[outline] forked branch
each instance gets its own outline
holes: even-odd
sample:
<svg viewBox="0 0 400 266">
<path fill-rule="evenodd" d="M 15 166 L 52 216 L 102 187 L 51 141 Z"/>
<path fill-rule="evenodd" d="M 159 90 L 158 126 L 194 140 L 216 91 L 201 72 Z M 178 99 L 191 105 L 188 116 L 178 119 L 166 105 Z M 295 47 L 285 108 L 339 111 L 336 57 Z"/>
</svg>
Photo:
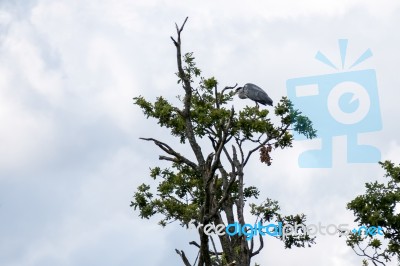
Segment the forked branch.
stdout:
<svg viewBox="0 0 400 266">
<path fill-rule="evenodd" d="M 167 144 L 157 140 L 153 138 L 139 138 L 146 141 L 152 141 L 161 149 L 168 154 L 174 156 L 174 158 L 163 156 L 159 156 L 160 160 L 166 160 L 176 162 L 181 162 L 186 164 L 194 169 L 197 169 L 198 167 L 195 163 L 191 161 L 179 153 L 177 152 L 168 145 Z"/>
</svg>

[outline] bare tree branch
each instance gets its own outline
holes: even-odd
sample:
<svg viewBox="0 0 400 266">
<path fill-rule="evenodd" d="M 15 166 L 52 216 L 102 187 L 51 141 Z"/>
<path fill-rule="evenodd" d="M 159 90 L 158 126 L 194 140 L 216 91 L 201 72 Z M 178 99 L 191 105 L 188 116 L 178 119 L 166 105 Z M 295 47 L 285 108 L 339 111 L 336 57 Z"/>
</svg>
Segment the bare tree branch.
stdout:
<svg viewBox="0 0 400 266">
<path fill-rule="evenodd" d="M 258 254 L 259 254 L 259 252 L 263 249 L 264 245 L 263 238 L 261 234 L 259 234 L 260 245 L 258 249 L 254 252 L 251 252 L 250 256 L 252 257 Z M 252 251 L 252 249 L 250 250 Z"/>
<path fill-rule="evenodd" d="M 183 87 L 185 91 L 184 104 L 184 109 L 182 113 L 185 120 L 185 128 L 186 136 L 196 157 L 197 160 L 200 167 L 203 167 L 205 163 L 205 160 L 202 153 L 201 148 L 196 141 L 193 129 L 192 122 L 190 115 L 190 110 L 192 94 L 192 90 L 190 78 L 185 72 L 182 65 L 181 39 L 181 33 L 188 19 L 187 16 L 185 20 L 180 28 L 176 25 L 177 35 L 178 37 L 176 41 L 172 36 L 171 38 L 176 48 L 177 53 L 177 57 L 178 75 L 182 82 Z"/>
<path fill-rule="evenodd" d="M 148 141 L 152 141 L 161 149 L 165 152 L 170 155 L 175 156 L 175 158 L 173 158 L 162 156 L 159 157 L 160 160 L 167 160 L 175 162 L 182 162 L 186 164 L 194 169 L 198 169 L 198 166 L 193 162 L 188 159 L 179 153 L 177 152 L 168 145 L 167 144 L 157 140 L 153 138 L 139 138 L 142 140 Z"/>
<path fill-rule="evenodd" d="M 214 251 L 214 254 L 218 254 L 218 252 L 217 252 L 215 244 L 212 236 L 210 236 L 210 237 Z M 220 258 L 217 256 L 216 255 L 216 260 L 217 260 L 220 265 L 221 263 Z"/>
<path fill-rule="evenodd" d="M 223 134 L 221 139 L 218 141 L 217 146 L 218 148 L 215 155 L 213 164 L 212 165 L 210 173 L 211 173 L 213 176 L 217 168 L 220 164 L 220 159 L 221 153 L 226 143 L 226 142 L 228 135 L 227 131 L 231 126 L 234 114 L 234 110 L 233 107 L 232 107 L 228 123 L 225 127 L 222 133 Z"/>
<path fill-rule="evenodd" d="M 178 249 L 175 249 L 176 253 L 180 256 L 182 260 L 185 265 L 186 266 L 192 266 L 188 260 L 183 250 L 179 251 Z"/>
<path fill-rule="evenodd" d="M 352 248 L 356 255 L 363 257 L 366 257 L 370 259 L 372 263 L 376 266 L 378 266 L 377 262 L 378 263 L 381 265 L 386 265 L 385 263 L 377 259 L 382 256 L 382 254 L 378 254 L 376 249 L 373 256 L 368 255 L 366 251 L 366 249 L 370 246 L 367 246 L 364 248 L 361 247 L 359 243 L 356 243 L 356 244 L 358 248 L 362 253 L 357 252 L 357 251 L 353 246 Z"/>
<path fill-rule="evenodd" d="M 210 217 L 214 217 L 221 208 L 224 203 L 225 203 L 229 196 L 230 190 L 232 186 L 236 180 L 236 175 L 233 173 L 232 173 L 227 187 L 225 188 L 224 189 L 222 198 L 219 200 L 217 204 L 213 209 L 210 214 Z M 226 171 L 225 173 L 227 174 Z M 223 171 L 225 171 L 224 169 Z"/>
<path fill-rule="evenodd" d="M 237 83 L 233 86 L 226 86 L 221 92 L 222 95 L 226 90 L 228 90 L 236 88 L 237 85 L 239 85 Z"/>
<path fill-rule="evenodd" d="M 222 252 L 212 251 L 210 249 L 209 253 L 213 255 L 220 255 L 224 254 Z M 201 247 L 197 242 L 193 241 L 189 242 L 190 245 L 193 245 L 199 248 Z"/>
</svg>

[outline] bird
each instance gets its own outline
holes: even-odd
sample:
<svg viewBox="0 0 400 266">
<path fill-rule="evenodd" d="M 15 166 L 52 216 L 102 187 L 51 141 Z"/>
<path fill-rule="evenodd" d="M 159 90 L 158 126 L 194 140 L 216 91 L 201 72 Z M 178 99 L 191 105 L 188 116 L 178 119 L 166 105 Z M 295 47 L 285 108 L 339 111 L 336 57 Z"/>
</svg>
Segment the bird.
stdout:
<svg viewBox="0 0 400 266">
<path fill-rule="evenodd" d="M 247 83 L 242 87 L 238 87 L 236 90 L 236 94 L 238 94 L 239 98 L 244 99 L 248 98 L 256 102 L 256 106 L 258 107 L 258 103 L 265 105 L 269 105 L 271 106 L 273 105 L 273 101 L 268 95 L 265 91 L 256 85 L 251 83 Z"/>
</svg>

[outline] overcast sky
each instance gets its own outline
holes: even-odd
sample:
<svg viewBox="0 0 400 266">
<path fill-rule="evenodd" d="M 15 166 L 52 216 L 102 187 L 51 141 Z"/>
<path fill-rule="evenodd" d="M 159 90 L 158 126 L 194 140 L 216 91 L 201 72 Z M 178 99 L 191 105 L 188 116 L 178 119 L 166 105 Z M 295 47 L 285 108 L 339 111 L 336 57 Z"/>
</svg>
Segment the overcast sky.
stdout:
<svg viewBox="0 0 400 266">
<path fill-rule="evenodd" d="M 159 130 L 154 121 L 145 119 L 139 109 L 132 104 L 132 98 L 141 95 L 153 100 L 158 94 L 172 100 L 182 90 L 176 83 L 175 51 L 169 36 L 175 34 L 175 21 L 179 24 L 189 15 L 189 20 L 183 33 L 183 50 L 195 52 L 197 62 L 205 77 L 216 76 L 221 86 L 251 82 L 264 88 L 275 101 L 286 95 L 286 80 L 293 78 L 337 73 L 341 71 L 330 68 L 313 58 L 319 50 L 336 64 L 341 64 L 337 39 L 348 39 L 348 61 L 353 61 L 369 47 L 374 55 L 353 70 L 372 69 L 376 71 L 383 130 L 358 136 L 361 142 L 374 145 L 381 151 L 382 157 L 400 163 L 398 115 L 400 44 L 400 2 L 395 0 L 379 1 L 313 0 L 297 1 L 212 1 L 111 0 L 85 1 L 26 0 L 22 1 L 0 0 L 0 265 L 10 266 L 163 265 L 181 265 L 174 248 L 186 250 L 192 262 L 198 251 L 187 243 L 197 236 L 173 224 L 164 229 L 157 225 L 159 216 L 149 220 L 141 220 L 129 204 L 136 187 L 143 182 L 149 182 L 148 167 L 157 165 L 159 151 L 149 143 L 139 142 L 138 137 L 153 137 L 172 142 L 167 131 Z M 292 150 L 274 152 L 272 166 L 268 167 L 253 160 L 247 169 L 246 183 L 258 186 L 261 191 L 260 200 L 269 197 L 280 201 L 283 212 L 307 214 L 310 223 L 352 223 L 354 218 L 345 207 L 347 202 L 364 191 L 364 182 L 382 178 L 383 172 L 377 164 L 347 164 L 346 159 L 346 137 L 334 138 L 333 167 L 325 169 L 298 168 L 297 156 L 317 143 L 295 142 Z M 252 261 L 265 265 L 308 265 L 313 266 L 360 265 L 361 260 L 345 244 L 344 239 L 336 237 L 317 237 L 317 244 L 313 248 L 285 250 L 282 243 L 274 239 L 266 239 L 266 248 Z"/>
</svg>

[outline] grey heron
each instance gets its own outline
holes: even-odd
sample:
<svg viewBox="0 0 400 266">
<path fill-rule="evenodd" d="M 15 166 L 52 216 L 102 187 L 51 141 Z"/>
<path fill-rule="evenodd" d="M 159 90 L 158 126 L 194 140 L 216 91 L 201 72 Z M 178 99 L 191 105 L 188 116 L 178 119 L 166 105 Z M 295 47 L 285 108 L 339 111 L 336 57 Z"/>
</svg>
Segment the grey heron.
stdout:
<svg viewBox="0 0 400 266">
<path fill-rule="evenodd" d="M 251 83 L 247 83 L 242 87 L 238 87 L 236 90 L 236 94 L 238 94 L 239 98 L 244 99 L 248 98 L 256 102 L 257 107 L 259 103 L 264 105 L 268 105 L 272 106 L 273 102 L 273 101 L 268 95 L 265 91 L 256 85 Z"/>
</svg>

